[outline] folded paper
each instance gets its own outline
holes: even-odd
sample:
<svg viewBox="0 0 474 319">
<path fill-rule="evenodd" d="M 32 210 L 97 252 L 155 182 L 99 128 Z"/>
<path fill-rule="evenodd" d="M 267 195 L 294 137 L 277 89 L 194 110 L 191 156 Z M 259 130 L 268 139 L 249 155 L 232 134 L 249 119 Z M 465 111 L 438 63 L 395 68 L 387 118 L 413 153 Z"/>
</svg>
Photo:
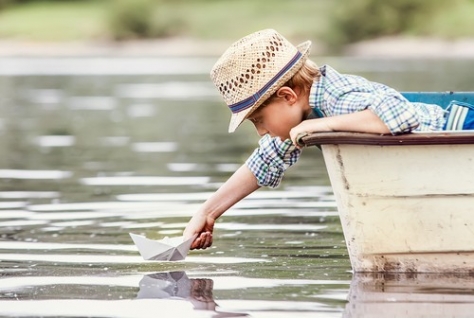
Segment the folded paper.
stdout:
<svg viewBox="0 0 474 319">
<path fill-rule="evenodd" d="M 183 242 L 183 237 L 171 237 L 173 238 L 166 237 L 161 240 L 152 240 L 140 235 L 130 233 L 131 237 L 138 249 L 141 256 L 146 260 L 176 261 L 185 259 L 192 243 L 196 237 L 195 236 Z"/>
</svg>

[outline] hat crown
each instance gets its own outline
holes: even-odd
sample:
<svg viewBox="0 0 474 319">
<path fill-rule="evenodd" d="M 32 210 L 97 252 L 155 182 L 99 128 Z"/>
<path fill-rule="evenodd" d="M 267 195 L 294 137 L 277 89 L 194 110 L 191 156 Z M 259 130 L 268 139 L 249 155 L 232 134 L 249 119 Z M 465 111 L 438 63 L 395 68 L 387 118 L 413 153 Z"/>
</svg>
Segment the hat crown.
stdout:
<svg viewBox="0 0 474 319">
<path fill-rule="evenodd" d="M 252 98 L 256 93 L 259 97 L 266 94 L 274 93 L 267 90 L 261 90 L 271 81 L 278 76 L 288 63 L 294 59 L 295 55 L 299 54 L 298 49 L 279 33 L 272 29 L 265 29 L 251 34 L 239 40 L 231 45 L 224 53 L 215 64 L 211 71 L 211 78 L 225 102 L 229 107 L 247 99 Z M 253 106 L 251 102 L 248 107 Z"/>
</svg>

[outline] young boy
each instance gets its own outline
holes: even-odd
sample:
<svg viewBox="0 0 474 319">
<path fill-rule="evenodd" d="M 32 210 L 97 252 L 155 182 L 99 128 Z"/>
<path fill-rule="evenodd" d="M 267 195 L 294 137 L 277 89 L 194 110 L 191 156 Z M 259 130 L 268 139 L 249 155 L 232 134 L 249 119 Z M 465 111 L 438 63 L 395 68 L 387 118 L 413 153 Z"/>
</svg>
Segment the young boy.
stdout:
<svg viewBox="0 0 474 319">
<path fill-rule="evenodd" d="M 396 134 L 414 131 L 433 131 L 445 129 L 474 129 L 474 110 L 463 106 L 457 106 L 456 113 L 460 112 L 464 116 L 453 116 L 437 105 L 409 102 L 397 91 L 382 84 L 371 82 L 359 76 L 340 74 L 329 66 L 319 67 L 308 58 L 311 42 L 307 41 L 295 47 L 275 30 L 267 29 L 250 34 L 231 45 L 215 64 L 210 76 L 232 113 L 229 132 L 233 132 L 246 118 L 252 122 L 261 138 L 259 146 L 243 165 L 205 202 L 190 220 L 183 234 L 185 239 L 198 234 L 190 249 L 204 249 L 211 246 L 213 229 L 216 219 L 236 203 L 262 186 L 277 187 L 281 181 L 285 170 L 297 161 L 301 152 L 296 142 L 298 136 L 307 132 L 344 131 L 389 134 Z"/>
</svg>

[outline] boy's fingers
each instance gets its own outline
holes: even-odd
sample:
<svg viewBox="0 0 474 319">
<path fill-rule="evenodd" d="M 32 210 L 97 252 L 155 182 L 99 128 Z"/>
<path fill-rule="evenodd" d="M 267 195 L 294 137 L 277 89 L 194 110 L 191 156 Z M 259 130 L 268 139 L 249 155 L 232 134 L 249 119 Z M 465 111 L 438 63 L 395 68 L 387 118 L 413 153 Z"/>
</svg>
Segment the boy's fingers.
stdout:
<svg viewBox="0 0 474 319">
<path fill-rule="evenodd" d="M 198 249 L 200 245 L 201 239 L 200 241 L 200 237 L 197 237 L 193 242 L 190 248 L 191 250 Z"/>
<path fill-rule="evenodd" d="M 206 233 L 205 241 L 203 245 L 203 248 L 207 248 L 211 246 L 212 244 L 213 239 L 212 237 L 212 233 Z"/>
<path fill-rule="evenodd" d="M 202 233 L 195 239 L 190 248 L 191 250 L 198 249 L 204 249 L 210 247 L 212 244 L 212 234 L 209 232 L 204 232 L 206 233 Z"/>
</svg>

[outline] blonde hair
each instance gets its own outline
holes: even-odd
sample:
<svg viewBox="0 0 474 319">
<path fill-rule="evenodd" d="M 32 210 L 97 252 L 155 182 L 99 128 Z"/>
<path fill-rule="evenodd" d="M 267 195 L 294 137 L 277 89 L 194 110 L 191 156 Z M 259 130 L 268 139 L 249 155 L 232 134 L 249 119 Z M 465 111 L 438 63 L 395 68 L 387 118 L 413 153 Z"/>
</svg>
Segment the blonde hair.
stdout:
<svg viewBox="0 0 474 319">
<path fill-rule="evenodd" d="M 286 86 L 292 88 L 290 89 L 299 88 L 306 92 L 310 92 L 311 87 L 315 80 L 320 78 L 321 74 L 319 68 L 316 63 L 309 59 L 307 59 L 303 65 L 292 78 L 287 81 L 287 82 L 281 86 Z M 263 106 L 267 105 L 275 99 L 277 93 L 275 93 L 262 103 L 262 104 L 259 108 Z"/>
</svg>

